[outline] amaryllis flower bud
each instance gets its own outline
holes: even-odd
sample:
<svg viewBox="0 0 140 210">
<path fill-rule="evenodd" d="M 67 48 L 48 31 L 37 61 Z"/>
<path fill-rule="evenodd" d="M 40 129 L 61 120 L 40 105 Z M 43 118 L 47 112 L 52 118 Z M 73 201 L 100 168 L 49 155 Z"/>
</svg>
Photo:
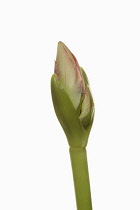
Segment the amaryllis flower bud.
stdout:
<svg viewBox="0 0 140 210">
<path fill-rule="evenodd" d="M 92 96 L 90 91 L 87 77 L 83 69 L 79 65 L 75 57 L 67 47 L 64 43 L 60 42 L 58 44 L 56 61 L 55 62 L 55 69 L 53 77 L 52 75 L 51 85 L 52 97 L 55 111 L 58 118 L 64 130 L 70 145 L 74 147 L 81 147 L 86 146 L 89 133 L 92 125 L 94 114 L 94 105 Z"/>
</svg>

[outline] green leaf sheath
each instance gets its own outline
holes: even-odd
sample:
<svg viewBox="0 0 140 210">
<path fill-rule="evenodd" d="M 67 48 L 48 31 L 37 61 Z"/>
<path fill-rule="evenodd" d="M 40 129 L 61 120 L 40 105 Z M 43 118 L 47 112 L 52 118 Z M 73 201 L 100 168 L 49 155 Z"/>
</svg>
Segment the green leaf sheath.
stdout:
<svg viewBox="0 0 140 210">
<path fill-rule="evenodd" d="M 75 110 L 65 90 L 57 78 L 55 74 L 52 77 L 51 82 L 51 86 L 52 96 L 55 112 L 60 123 L 67 137 L 70 147 L 82 147 L 87 139 L 87 135 L 85 140 L 85 135 L 86 134 L 84 128 L 83 128 L 78 116 L 77 115 Z"/>
<path fill-rule="evenodd" d="M 85 147 L 87 144 L 89 134 L 92 126 L 93 118 L 92 109 L 91 111 L 85 120 L 86 122 L 88 117 L 89 119 L 89 121 L 88 126 L 84 127 L 81 122 L 77 113 L 69 97 L 61 83 L 57 78 L 58 77 L 54 74 L 51 79 L 51 86 L 52 98 L 55 111 L 55 112 L 60 123 L 67 137 L 69 144 L 70 147 L 78 148 L 81 147 Z"/>
<path fill-rule="evenodd" d="M 76 200 L 77 206 L 77 210 L 92 210 L 91 194 L 90 190 L 90 186 L 88 168 L 87 159 L 86 148 L 70 148 L 70 154 L 72 167 L 73 175 L 75 190 Z"/>
</svg>

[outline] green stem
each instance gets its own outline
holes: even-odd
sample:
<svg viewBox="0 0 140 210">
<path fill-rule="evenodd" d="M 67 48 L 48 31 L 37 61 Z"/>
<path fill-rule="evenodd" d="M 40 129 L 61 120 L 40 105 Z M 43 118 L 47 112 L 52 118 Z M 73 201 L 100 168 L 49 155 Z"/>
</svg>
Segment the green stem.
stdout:
<svg viewBox="0 0 140 210">
<path fill-rule="evenodd" d="M 76 200 L 77 206 L 77 210 L 92 210 L 91 194 L 90 190 L 90 186 L 88 168 L 87 159 L 86 148 L 70 148 L 70 154 L 72 167 L 73 175 L 75 190 Z"/>
</svg>

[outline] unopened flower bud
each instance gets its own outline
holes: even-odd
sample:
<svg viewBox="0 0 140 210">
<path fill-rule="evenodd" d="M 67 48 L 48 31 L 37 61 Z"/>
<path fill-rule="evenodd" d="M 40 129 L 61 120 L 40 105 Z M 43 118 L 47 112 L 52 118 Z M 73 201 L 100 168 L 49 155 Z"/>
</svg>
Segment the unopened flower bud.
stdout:
<svg viewBox="0 0 140 210">
<path fill-rule="evenodd" d="M 79 65 L 75 57 L 65 44 L 61 42 L 58 43 L 56 62 L 55 60 L 55 69 L 53 77 L 52 75 L 51 85 L 52 97 L 55 111 L 59 121 L 63 128 L 67 137 L 70 147 L 85 147 L 87 143 L 88 138 L 92 125 L 94 114 L 94 104 L 89 85 L 87 77 L 83 69 Z"/>
</svg>

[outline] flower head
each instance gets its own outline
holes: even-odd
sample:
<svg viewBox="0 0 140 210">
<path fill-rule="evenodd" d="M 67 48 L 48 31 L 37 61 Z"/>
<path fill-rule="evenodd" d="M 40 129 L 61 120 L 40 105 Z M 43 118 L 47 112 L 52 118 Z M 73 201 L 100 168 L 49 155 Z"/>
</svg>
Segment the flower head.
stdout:
<svg viewBox="0 0 140 210">
<path fill-rule="evenodd" d="M 51 84 L 53 102 L 56 114 L 64 130 L 69 142 L 70 146 L 74 146 L 77 147 L 82 146 L 86 146 L 89 133 L 92 125 L 94 113 L 94 105 L 92 96 L 89 87 L 89 83 L 86 75 L 83 69 L 79 65 L 77 60 L 70 50 L 67 47 L 64 43 L 60 42 L 58 43 L 57 54 L 55 64 L 55 69 Z M 82 140 L 76 140 L 81 139 Z"/>
</svg>

